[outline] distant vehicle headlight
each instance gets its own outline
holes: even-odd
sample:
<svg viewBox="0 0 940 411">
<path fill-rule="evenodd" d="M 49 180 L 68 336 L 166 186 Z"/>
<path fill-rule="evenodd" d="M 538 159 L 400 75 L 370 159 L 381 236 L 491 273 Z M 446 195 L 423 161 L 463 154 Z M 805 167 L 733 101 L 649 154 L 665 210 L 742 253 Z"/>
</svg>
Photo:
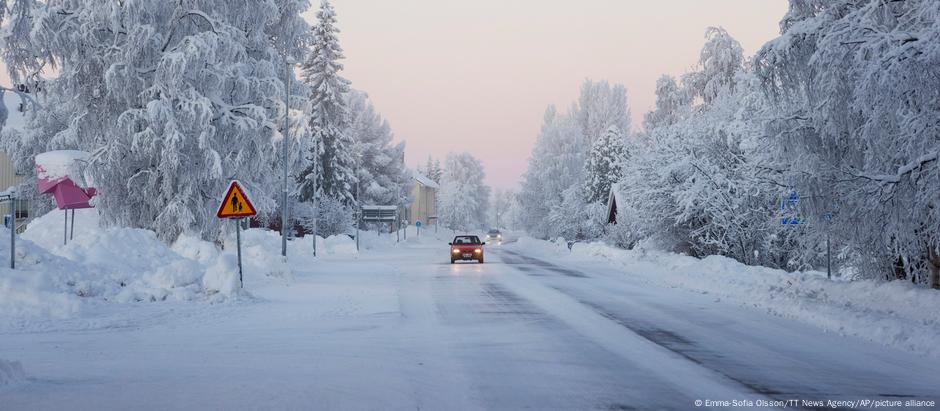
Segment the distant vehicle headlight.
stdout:
<svg viewBox="0 0 940 411">
<path fill-rule="evenodd" d="M 497 235 L 498 240 L 499 239 L 502 239 L 502 236 L 501 235 Z"/>
<path fill-rule="evenodd" d="M 452 253 L 457 254 L 461 251 L 458 249 L 454 249 L 453 248 Z"/>
<path fill-rule="evenodd" d="M 478 248 L 473 251 L 476 253 L 481 253 L 482 251 L 482 250 Z"/>
</svg>

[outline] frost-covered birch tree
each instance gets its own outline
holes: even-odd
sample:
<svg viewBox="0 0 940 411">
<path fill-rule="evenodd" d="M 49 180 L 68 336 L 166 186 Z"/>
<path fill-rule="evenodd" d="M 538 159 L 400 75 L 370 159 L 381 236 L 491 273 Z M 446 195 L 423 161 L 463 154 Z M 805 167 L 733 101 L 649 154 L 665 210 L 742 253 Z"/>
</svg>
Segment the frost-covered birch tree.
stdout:
<svg viewBox="0 0 940 411">
<path fill-rule="evenodd" d="M 237 2 L 218 0 L 167 2 L 103 0 L 93 2 L 16 0 L 12 3 L 13 17 L 5 23 L 3 55 L 14 83 L 36 85 L 34 95 L 44 108 L 29 112 L 25 131 L 5 142 L 21 171 L 31 171 L 33 155 L 52 149 L 78 149 L 94 153 L 88 172 L 99 192 L 96 203 L 105 224 L 154 229 L 163 240 L 173 240 L 179 233 L 192 230 L 208 240 L 220 235 L 221 222 L 212 214 L 229 180 L 238 178 L 252 195 L 255 205 L 264 212 L 275 208 L 273 144 L 281 137 L 278 121 L 284 114 L 284 55 L 298 55 L 307 40 L 306 24 L 299 14 L 308 6 L 305 0 L 260 0 Z"/>
<path fill-rule="evenodd" d="M 855 268 L 871 276 L 909 279 L 916 282 L 928 282 L 938 288 L 940 272 L 940 135 L 936 132 L 940 119 L 940 78 L 937 69 L 940 58 L 940 2 L 929 0 L 886 1 L 880 0 L 791 0 L 789 11 L 781 23 L 781 36 L 765 45 L 756 57 L 757 71 L 779 114 L 768 126 L 773 150 L 788 178 L 805 196 L 817 200 L 804 210 L 816 222 L 832 218 L 831 230 L 853 249 Z"/>
</svg>

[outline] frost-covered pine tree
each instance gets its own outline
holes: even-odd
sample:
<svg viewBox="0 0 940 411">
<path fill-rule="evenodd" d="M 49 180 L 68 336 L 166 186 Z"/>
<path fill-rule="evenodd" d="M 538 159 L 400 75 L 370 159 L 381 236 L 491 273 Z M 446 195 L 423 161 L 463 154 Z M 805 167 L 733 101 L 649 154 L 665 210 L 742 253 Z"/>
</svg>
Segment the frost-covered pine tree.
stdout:
<svg viewBox="0 0 940 411">
<path fill-rule="evenodd" d="M 612 125 L 607 131 L 594 141 L 591 151 L 588 156 L 585 166 L 585 176 L 584 197 L 588 204 L 607 200 L 610 192 L 611 185 L 619 181 L 622 176 L 622 169 L 627 159 L 627 151 L 622 134 L 617 126 Z"/>
<path fill-rule="evenodd" d="M 223 224 L 212 214 L 230 179 L 240 179 L 262 213 L 273 210 L 278 185 L 271 182 L 276 159 L 272 147 L 280 137 L 280 120 L 284 113 L 284 55 L 298 55 L 307 38 L 306 25 L 299 13 L 307 7 L 304 0 L 165 2 L 104 0 L 91 2 L 14 0 L 12 17 L 4 33 L 3 54 L 14 83 L 28 84 L 43 108 L 28 112 L 27 127 L 3 145 L 11 150 L 19 171 L 32 172 L 34 155 L 48 150 L 75 149 L 92 152 L 92 161 L 86 171 L 99 192 L 96 203 L 105 224 L 154 229 L 163 240 L 171 241 L 184 231 L 194 231 L 208 240 L 219 237 Z"/>
<path fill-rule="evenodd" d="M 356 181 L 355 170 L 359 162 L 354 157 L 354 143 L 348 131 L 349 123 L 349 113 L 344 95 L 349 92 L 349 81 L 339 75 L 344 66 L 338 61 L 344 58 L 342 49 L 339 44 L 335 10 L 328 0 L 322 0 L 320 9 L 317 13 L 318 23 L 313 29 L 312 48 L 302 67 L 302 79 L 309 88 L 309 128 L 313 142 L 307 157 L 308 165 L 298 178 L 300 185 L 299 192 L 301 201 L 310 201 L 322 197 L 330 197 L 350 206 L 355 203 L 354 189 Z"/>
<path fill-rule="evenodd" d="M 413 182 L 410 174 L 404 164 L 405 143 L 392 144 L 393 136 L 389 123 L 378 114 L 366 93 L 353 90 L 346 96 L 351 118 L 348 134 L 353 138 L 356 157 L 362 161 L 357 169 L 357 176 L 359 183 L 358 202 L 362 204 L 375 205 L 406 205 Z"/>
<path fill-rule="evenodd" d="M 429 156 L 423 171 L 424 174 L 433 181 L 440 183 L 443 172 L 439 159 L 434 159 L 430 156 Z"/>
<path fill-rule="evenodd" d="M 490 188 L 483 183 L 485 176 L 482 163 L 469 153 L 452 154 L 447 155 L 445 167 L 437 200 L 437 206 L 439 221 L 443 226 L 456 230 L 462 230 L 479 229 L 486 221 L 486 216 L 489 206 Z"/>
</svg>

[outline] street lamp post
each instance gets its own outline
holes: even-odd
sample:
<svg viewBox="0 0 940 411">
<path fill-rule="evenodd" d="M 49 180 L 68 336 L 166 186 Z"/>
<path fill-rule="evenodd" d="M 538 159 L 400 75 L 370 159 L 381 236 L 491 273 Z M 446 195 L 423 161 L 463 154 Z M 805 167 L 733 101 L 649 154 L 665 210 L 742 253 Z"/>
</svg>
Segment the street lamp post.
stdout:
<svg viewBox="0 0 940 411">
<path fill-rule="evenodd" d="M 285 258 L 287 257 L 287 243 L 288 207 L 289 167 L 288 148 L 290 132 L 290 120 L 289 118 L 292 68 L 295 63 L 289 57 L 285 59 L 286 69 L 285 116 L 285 129 L 282 144 L 283 178 L 282 205 L 281 225 L 282 245 L 281 255 Z"/>
<path fill-rule="evenodd" d="M 356 243 L 357 253 L 360 249 L 360 226 L 362 222 L 362 209 L 360 187 L 361 173 L 357 173 L 356 189 L 355 200 L 357 209 L 356 214 Z M 358 167 L 360 171 L 362 168 L 362 154 L 361 151 L 358 155 Z"/>
</svg>

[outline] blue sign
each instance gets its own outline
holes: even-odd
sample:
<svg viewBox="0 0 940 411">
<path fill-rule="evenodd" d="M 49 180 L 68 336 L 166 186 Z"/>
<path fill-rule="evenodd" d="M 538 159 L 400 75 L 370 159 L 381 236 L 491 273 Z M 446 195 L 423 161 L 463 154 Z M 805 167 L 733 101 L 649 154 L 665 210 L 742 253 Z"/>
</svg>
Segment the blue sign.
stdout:
<svg viewBox="0 0 940 411">
<path fill-rule="evenodd" d="M 421 228 L 422 224 L 423 223 L 419 220 L 415 222 L 415 224 L 417 228 Z"/>
<path fill-rule="evenodd" d="M 789 196 L 781 202 L 781 211 L 787 211 L 788 208 L 794 208 L 798 205 L 800 198 L 797 192 L 795 190 L 789 194 Z M 784 217 L 780 220 L 782 225 L 799 225 L 803 223 L 802 219 L 799 217 Z"/>
</svg>

